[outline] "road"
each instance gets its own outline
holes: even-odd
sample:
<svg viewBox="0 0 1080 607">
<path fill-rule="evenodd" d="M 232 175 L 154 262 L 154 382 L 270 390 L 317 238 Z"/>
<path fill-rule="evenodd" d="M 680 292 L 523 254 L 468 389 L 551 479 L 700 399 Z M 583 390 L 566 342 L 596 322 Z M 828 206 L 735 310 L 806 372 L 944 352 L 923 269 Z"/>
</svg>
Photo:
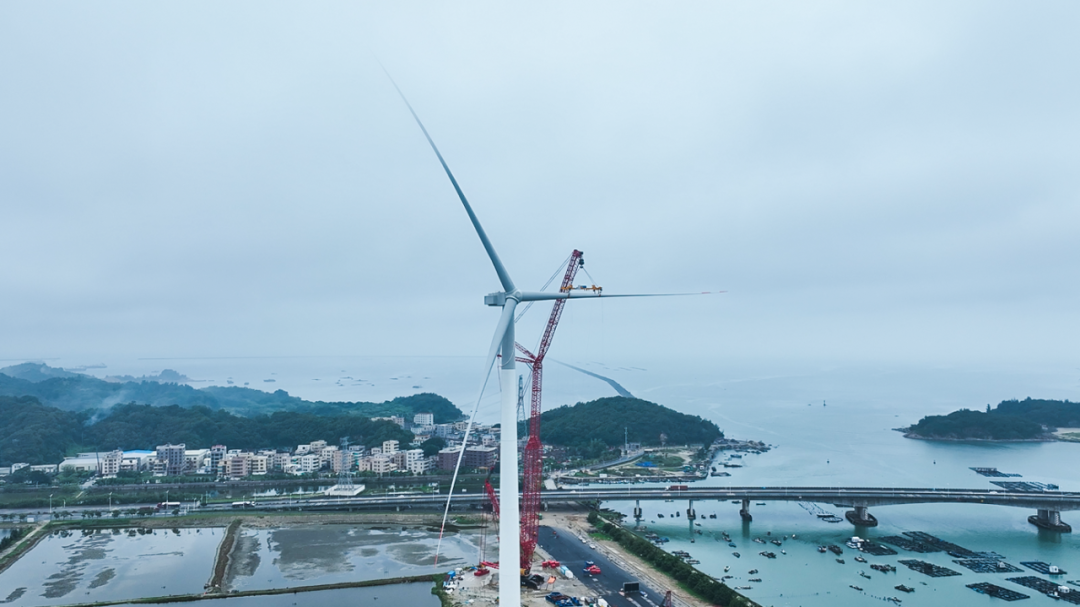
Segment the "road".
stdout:
<svg viewBox="0 0 1080 607">
<path fill-rule="evenodd" d="M 576 536 L 567 531 L 555 536 L 553 528 L 546 526 L 540 526 L 538 544 L 550 555 L 572 570 L 577 577 L 598 596 L 603 598 L 614 607 L 655 607 L 658 598 L 653 591 L 645 590 L 649 596 L 620 596 L 619 592 L 622 588 L 624 583 L 638 581 L 635 577 L 619 568 L 599 550 L 590 547 Z M 590 576 L 582 571 L 586 560 L 595 562 L 600 568 L 602 573 L 597 576 Z"/>
</svg>

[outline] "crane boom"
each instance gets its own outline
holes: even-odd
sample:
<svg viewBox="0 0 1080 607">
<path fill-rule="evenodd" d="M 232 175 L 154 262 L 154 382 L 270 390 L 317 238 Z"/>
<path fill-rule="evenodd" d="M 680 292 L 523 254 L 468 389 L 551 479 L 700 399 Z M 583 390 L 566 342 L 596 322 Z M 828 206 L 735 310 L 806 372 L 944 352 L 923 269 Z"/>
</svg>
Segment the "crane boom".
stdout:
<svg viewBox="0 0 1080 607">
<path fill-rule="evenodd" d="M 556 299 L 537 351 L 535 355 L 519 344 L 514 344 L 524 356 L 517 357 L 518 361 L 528 364 L 531 368 L 532 375 L 530 416 L 528 422 L 528 437 L 522 458 L 524 473 L 521 509 L 521 567 L 526 570 L 530 569 L 531 558 L 537 544 L 540 497 L 542 478 L 542 445 L 540 439 L 540 421 L 542 388 L 543 360 L 549 348 L 567 299 Z M 569 260 L 559 291 L 564 292 L 572 288 L 574 278 L 579 268 L 584 265 L 583 252 L 574 249 Z"/>
</svg>

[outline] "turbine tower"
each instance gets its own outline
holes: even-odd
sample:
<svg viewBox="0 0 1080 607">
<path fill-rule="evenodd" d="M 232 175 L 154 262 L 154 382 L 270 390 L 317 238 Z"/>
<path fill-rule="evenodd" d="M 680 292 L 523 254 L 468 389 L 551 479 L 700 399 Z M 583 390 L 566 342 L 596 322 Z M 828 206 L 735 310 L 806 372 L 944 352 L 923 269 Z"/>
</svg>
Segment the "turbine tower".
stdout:
<svg viewBox="0 0 1080 607">
<path fill-rule="evenodd" d="M 585 298 L 696 295 L 700 293 L 656 294 L 604 294 L 599 290 L 570 290 L 550 293 L 521 291 L 514 283 L 448 165 L 414 109 L 388 72 L 383 70 L 401 97 L 439 161 L 465 210 L 493 266 L 503 289 L 484 296 L 484 304 L 502 309 L 484 364 L 483 377 L 476 402 L 478 406 L 494 363 L 501 353 L 500 383 L 501 387 L 500 481 L 499 588 L 499 603 L 501 607 L 521 607 L 520 585 L 516 569 L 520 562 L 520 543 L 521 515 L 519 505 L 519 493 L 517 435 L 517 396 L 518 376 L 515 363 L 515 333 L 514 318 L 517 305 L 524 302 L 547 301 Z M 467 444 L 468 435 L 467 429 L 458 461 L 459 466 Z M 454 484 L 452 480 L 444 518 L 449 510 Z"/>
</svg>

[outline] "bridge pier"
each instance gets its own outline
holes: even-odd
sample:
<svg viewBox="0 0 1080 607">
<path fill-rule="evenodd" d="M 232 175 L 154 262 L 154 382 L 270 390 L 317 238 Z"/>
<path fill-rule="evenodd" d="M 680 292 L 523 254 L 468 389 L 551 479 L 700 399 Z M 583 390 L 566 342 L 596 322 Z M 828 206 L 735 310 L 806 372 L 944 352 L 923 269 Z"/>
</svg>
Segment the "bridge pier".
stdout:
<svg viewBox="0 0 1080 607">
<path fill-rule="evenodd" d="M 690 537 L 690 542 L 695 544 L 694 521 L 696 518 L 696 513 L 693 506 L 693 500 L 688 500 L 688 507 L 686 511 L 689 531 Z"/>
<path fill-rule="evenodd" d="M 750 504 L 749 498 L 744 498 L 742 501 L 742 506 L 740 510 L 740 516 L 744 522 L 750 522 L 753 520 L 749 510 Z"/>
<path fill-rule="evenodd" d="M 868 512 L 868 506 L 855 505 L 853 510 L 845 512 L 845 516 L 849 522 L 858 527 L 873 527 L 878 525 L 877 519 Z"/>
<path fill-rule="evenodd" d="M 1060 517 L 1060 511 L 1045 509 L 1038 509 L 1037 514 L 1029 517 L 1029 523 L 1033 524 L 1040 528 L 1062 533 L 1069 533 L 1073 530 L 1070 525 L 1062 521 Z"/>
<path fill-rule="evenodd" d="M 640 498 L 635 501 L 635 506 L 633 511 L 633 515 L 635 520 L 636 526 L 640 526 L 642 517 L 642 510 L 640 506 Z"/>
</svg>

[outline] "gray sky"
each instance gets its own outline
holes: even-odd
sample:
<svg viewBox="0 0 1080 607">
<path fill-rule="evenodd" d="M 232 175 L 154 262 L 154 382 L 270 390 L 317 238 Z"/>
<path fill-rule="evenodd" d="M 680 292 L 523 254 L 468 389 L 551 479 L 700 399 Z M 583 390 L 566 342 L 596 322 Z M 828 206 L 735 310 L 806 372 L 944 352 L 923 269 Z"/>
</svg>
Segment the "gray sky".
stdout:
<svg viewBox="0 0 1080 607">
<path fill-rule="evenodd" d="M 1080 80 L 1076 75 L 1080 7 L 1074 2 L 903 2 L 504 3 L 6 2 L 0 5 L 0 336 L 0 357 L 199 356 L 389 354 L 481 355 L 498 316 L 481 298 L 499 285 L 438 163 L 374 59 L 377 54 L 403 88 L 445 154 L 519 286 L 537 289 L 576 246 L 586 252 L 587 269 L 608 292 L 730 291 L 717 297 L 574 303 L 553 353 L 568 360 L 649 357 L 796 359 L 1077 364 L 1080 228 Z M 546 312 L 535 310 L 520 332 L 531 343 Z"/>
</svg>

